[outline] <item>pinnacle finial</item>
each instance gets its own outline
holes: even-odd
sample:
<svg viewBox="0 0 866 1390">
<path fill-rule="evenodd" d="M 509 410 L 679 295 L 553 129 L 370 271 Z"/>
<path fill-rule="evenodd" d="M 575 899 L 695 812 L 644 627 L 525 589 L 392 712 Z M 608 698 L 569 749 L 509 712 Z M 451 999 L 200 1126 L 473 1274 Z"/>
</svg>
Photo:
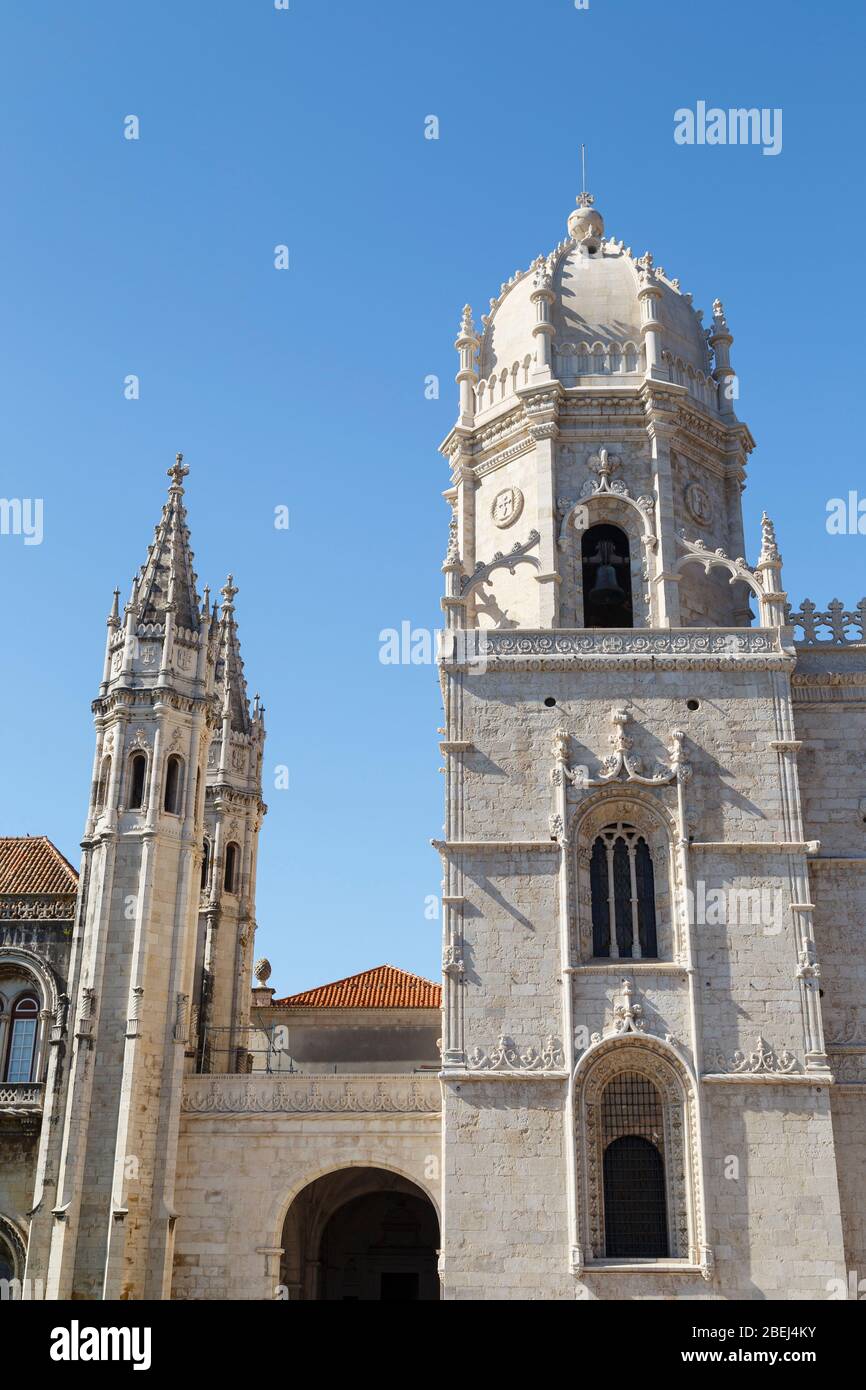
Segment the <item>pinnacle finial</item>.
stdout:
<svg viewBox="0 0 866 1390">
<path fill-rule="evenodd" d="M 230 572 L 227 577 L 226 582 L 221 591 L 223 602 L 222 606 L 224 611 L 232 612 L 234 604 L 233 601 L 238 592 L 238 588 L 233 584 L 233 576 Z"/>
<path fill-rule="evenodd" d="M 781 558 L 777 543 L 774 524 L 765 510 L 761 519 L 762 542 L 759 563 L 779 561 Z"/>
<path fill-rule="evenodd" d="M 567 225 L 569 237 L 580 247 L 584 248 L 588 253 L 594 255 L 600 247 L 604 234 L 604 220 L 600 213 L 594 209 L 595 197 L 586 191 L 584 182 L 581 191 L 576 199 L 576 208 L 569 216 Z"/>
<path fill-rule="evenodd" d="M 182 490 L 183 479 L 189 474 L 189 468 L 183 464 L 183 453 L 177 453 L 175 464 L 167 471 L 167 475 L 172 479 L 172 490 L 177 489 Z"/>
</svg>

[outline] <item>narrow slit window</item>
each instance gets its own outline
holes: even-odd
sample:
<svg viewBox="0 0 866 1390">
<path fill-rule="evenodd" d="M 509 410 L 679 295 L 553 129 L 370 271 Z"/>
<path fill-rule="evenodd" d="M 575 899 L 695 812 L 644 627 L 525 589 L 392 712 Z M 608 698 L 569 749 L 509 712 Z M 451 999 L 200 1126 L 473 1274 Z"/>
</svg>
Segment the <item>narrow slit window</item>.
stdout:
<svg viewBox="0 0 866 1390">
<path fill-rule="evenodd" d="M 238 847 L 235 843 L 229 843 L 226 848 L 225 857 L 224 880 L 224 890 L 228 893 L 237 893 Z"/>
<path fill-rule="evenodd" d="M 166 770 L 164 800 L 164 811 L 173 814 L 179 814 L 180 810 L 182 790 L 182 760 L 179 755 L 171 754 L 168 760 Z"/>
<path fill-rule="evenodd" d="M 107 756 L 103 758 L 98 779 L 96 793 L 96 810 L 102 810 L 105 806 L 107 797 L 111 771 L 111 757 Z"/>
<path fill-rule="evenodd" d="M 138 752 L 132 755 L 129 766 L 129 787 L 128 808 L 132 810 L 142 809 L 144 800 L 144 793 L 147 762 L 146 755 L 142 752 Z"/>
</svg>

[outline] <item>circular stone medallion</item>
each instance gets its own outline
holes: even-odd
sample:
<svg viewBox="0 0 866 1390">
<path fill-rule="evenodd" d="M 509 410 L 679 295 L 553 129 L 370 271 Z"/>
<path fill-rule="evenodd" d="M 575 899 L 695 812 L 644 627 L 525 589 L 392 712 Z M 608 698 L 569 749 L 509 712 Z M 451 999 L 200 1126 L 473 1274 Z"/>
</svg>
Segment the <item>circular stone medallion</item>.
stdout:
<svg viewBox="0 0 866 1390">
<path fill-rule="evenodd" d="M 524 503 L 524 496 L 519 488 L 512 486 L 502 490 L 494 497 L 491 508 L 491 514 L 494 524 L 500 528 L 506 528 L 513 524 L 519 517 L 522 511 Z"/>
<path fill-rule="evenodd" d="M 708 492 L 700 483 L 692 482 L 687 487 L 685 493 L 685 502 L 687 510 L 694 520 L 701 524 L 707 525 L 712 519 L 712 506 Z"/>
</svg>

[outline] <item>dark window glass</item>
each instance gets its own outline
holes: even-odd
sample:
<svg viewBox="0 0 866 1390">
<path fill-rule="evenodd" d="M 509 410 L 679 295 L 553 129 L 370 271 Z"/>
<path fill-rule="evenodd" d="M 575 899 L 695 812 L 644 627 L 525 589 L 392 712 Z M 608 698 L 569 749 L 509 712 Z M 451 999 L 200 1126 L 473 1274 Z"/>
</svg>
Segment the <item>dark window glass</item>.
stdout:
<svg viewBox="0 0 866 1390">
<path fill-rule="evenodd" d="M 178 815 L 180 806 L 181 792 L 181 775 L 182 765 L 180 757 L 174 754 L 169 757 L 166 772 L 164 803 L 164 811 Z"/>
<path fill-rule="evenodd" d="M 646 840 L 642 836 L 637 843 L 635 855 L 635 866 L 638 907 L 639 936 L 642 956 L 646 958 L 656 958 L 658 953 L 657 944 L 654 876 L 652 860 Z"/>
<path fill-rule="evenodd" d="M 613 855 L 615 926 L 619 956 L 632 956 L 632 912 L 631 871 L 628 847 L 624 838 L 618 837 L 615 842 Z"/>
<path fill-rule="evenodd" d="M 593 941 L 593 955 L 599 957 L 608 957 L 610 953 L 610 928 L 608 871 L 606 846 L 600 835 L 594 842 L 590 864 L 590 875 Z"/>
<path fill-rule="evenodd" d="M 132 758 L 130 764 L 130 788 L 128 805 L 129 809 L 139 809 L 143 806 L 146 767 L 146 757 L 144 753 L 135 753 Z"/>
<path fill-rule="evenodd" d="M 232 843 L 227 845 L 225 855 L 224 888 L 226 892 L 232 893 L 236 892 L 237 865 L 237 860 L 238 848 L 236 844 Z"/>
<path fill-rule="evenodd" d="M 666 1258 L 668 1254 L 664 1168 L 662 1157 L 651 1141 L 636 1135 L 628 1135 L 610 1142 L 604 1154 L 604 1190 L 606 1253 L 609 1258 Z"/>
</svg>

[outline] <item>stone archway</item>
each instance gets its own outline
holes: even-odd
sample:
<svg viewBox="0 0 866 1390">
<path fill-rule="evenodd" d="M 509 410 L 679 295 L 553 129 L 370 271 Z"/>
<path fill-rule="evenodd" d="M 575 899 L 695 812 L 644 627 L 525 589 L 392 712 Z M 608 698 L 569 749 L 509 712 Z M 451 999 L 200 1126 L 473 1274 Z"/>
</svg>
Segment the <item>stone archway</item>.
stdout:
<svg viewBox="0 0 866 1390">
<path fill-rule="evenodd" d="M 331 1172 L 309 1183 L 295 1198 L 286 1215 L 281 1243 L 283 1250 L 280 1281 L 292 1301 L 428 1301 L 439 1299 L 438 1261 L 439 1227 L 436 1210 L 429 1196 L 415 1183 L 395 1172 L 373 1167 L 348 1167 Z"/>
</svg>

